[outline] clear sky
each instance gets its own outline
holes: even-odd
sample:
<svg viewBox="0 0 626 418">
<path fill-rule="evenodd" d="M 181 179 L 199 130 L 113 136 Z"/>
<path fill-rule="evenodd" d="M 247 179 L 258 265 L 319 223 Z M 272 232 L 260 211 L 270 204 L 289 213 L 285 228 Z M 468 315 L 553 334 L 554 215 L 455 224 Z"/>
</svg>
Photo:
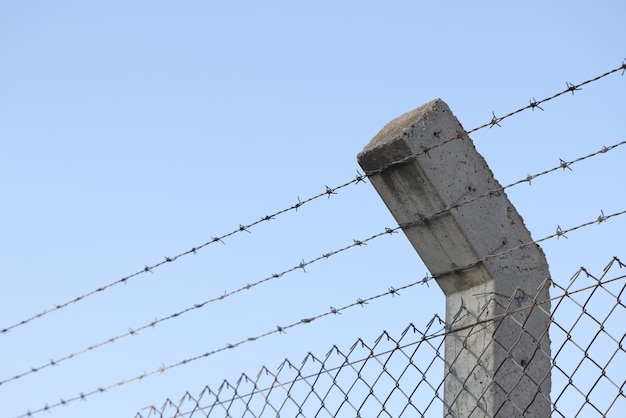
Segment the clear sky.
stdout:
<svg viewBox="0 0 626 418">
<path fill-rule="evenodd" d="M 445 100 L 467 130 L 523 106 L 620 66 L 625 57 L 623 27 L 626 5 L 623 1 L 428 2 L 408 1 L 309 2 L 111 1 L 2 1 L 0 7 L 0 329 L 198 246 L 356 177 L 356 155 L 388 121 L 438 96 Z M 358 183 L 317 200 L 188 255 L 0 335 L 0 381 L 295 266 L 397 225 L 370 184 Z M 417 280 L 428 272 L 404 236 L 398 234 L 379 238 L 281 277 L 64 362 L 0 386 L 0 417 L 15 416 L 275 329 Z M 398 333 L 412 321 L 419 327 L 445 309 L 442 292 L 434 282 L 292 329 L 50 411 L 45 417 L 128 417 L 146 406 L 237 378 L 242 371 L 254 376 L 263 365 L 274 369 L 286 357 L 297 363 L 310 351 L 324 355 L 333 344 L 348 347 L 359 337 L 371 341 L 383 330 Z M 624 127 L 626 80 L 619 72 L 559 98 L 471 136 L 501 183 L 507 184 L 626 139 Z M 623 190 L 625 146 L 507 191 L 536 239 L 607 214 L 626 209 Z M 565 284 L 580 265 L 599 271 L 614 255 L 622 257 L 626 215 L 543 243 L 554 279 Z"/>
</svg>

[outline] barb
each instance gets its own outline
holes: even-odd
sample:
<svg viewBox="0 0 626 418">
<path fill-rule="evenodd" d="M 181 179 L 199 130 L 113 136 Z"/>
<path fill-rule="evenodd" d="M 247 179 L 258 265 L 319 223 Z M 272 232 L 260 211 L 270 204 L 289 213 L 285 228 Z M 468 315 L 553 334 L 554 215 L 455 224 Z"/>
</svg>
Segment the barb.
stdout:
<svg viewBox="0 0 626 418">
<path fill-rule="evenodd" d="M 156 374 L 163 373 L 171 369 L 185 365 L 210 356 L 226 350 L 233 349 L 247 343 L 253 342 L 271 335 L 284 333 L 288 330 L 301 325 L 310 323 L 316 320 L 357 306 L 361 306 L 385 296 L 397 294 L 398 291 L 402 291 L 415 286 L 421 284 L 422 280 L 414 282 L 388 291 L 363 299 L 358 299 L 357 301 L 339 308 L 329 310 L 320 314 L 294 322 L 286 326 L 276 326 L 271 330 L 252 337 L 241 340 L 233 344 L 228 344 L 223 347 L 192 357 L 141 374 L 131 378 L 122 380 L 116 383 L 100 387 L 89 392 L 84 392 L 71 398 L 66 399 L 62 399 L 55 403 L 46 405 L 38 409 L 29 411 L 15 418 L 22 418 L 29 417 L 42 412 L 46 412 L 60 406 L 64 406 L 79 400 L 85 400 L 93 395 L 100 394 L 121 386 L 134 382 L 139 381 Z"/>
<path fill-rule="evenodd" d="M 532 180 L 556 171 L 565 164 L 571 170 L 570 166 L 577 163 L 601 154 L 604 154 L 626 143 L 626 141 L 609 146 L 604 146 L 601 150 L 575 159 L 569 162 L 561 161 L 559 165 L 541 172 L 527 177 L 495 190 L 491 190 L 466 201 L 452 205 L 428 217 L 413 223 L 405 224 L 394 229 L 386 227 L 380 232 L 362 240 L 353 239 L 353 243 L 333 251 L 321 255 L 307 262 L 303 259 L 300 263 L 278 273 L 273 274 L 257 281 L 196 304 L 180 311 L 171 314 L 143 325 L 80 350 L 29 369 L 21 373 L 0 381 L 0 386 L 10 382 L 59 364 L 101 347 L 115 342 L 129 336 L 135 336 L 142 331 L 152 328 L 161 323 L 181 316 L 189 312 L 203 308 L 209 304 L 237 294 L 245 290 L 249 290 L 271 280 L 278 279 L 297 270 L 302 270 L 306 273 L 306 267 L 323 259 L 327 259 L 333 256 L 355 247 L 367 245 L 367 243 L 381 236 L 395 234 L 399 229 L 424 223 L 454 209 L 473 202 L 479 199 L 493 196 L 507 189 L 525 182 L 530 184 Z M 565 232 L 558 227 L 555 236 L 566 238 Z M 594 222 L 604 222 L 607 218 L 603 212 Z M 426 285 L 429 279 L 426 275 L 422 280 Z M 393 296 L 394 288 L 389 288 Z M 339 313 L 336 309 L 334 313 Z"/>
<path fill-rule="evenodd" d="M 223 240 L 238 233 L 245 232 L 251 233 L 249 229 L 261 223 L 269 221 L 274 219 L 278 216 L 291 211 L 295 211 L 304 205 L 325 196 L 329 198 L 340 189 L 365 181 L 365 176 L 357 172 L 357 177 L 333 188 L 326 186 L 324 191 L 320 193 L 303 200 L 298 197 L 297 203 L 251 223 L 245 225 L 241 224 L 235 229 L 227 233 L 217 237 L 212 237 L 210 240 L 172 257 L 164 257 L 164 260 L 150 266 L 146 265 L 143 269 L 102 286 L 96 289 L 76 297 L 63 303 L 55 305 L 53 308 L 48 309 L 0 330 L 0 334 L 6 334 L 11 330 L 24 325 L 30 322 L 56 311 L 81 301 L 93 295 L 104 291 L 119 284 L 126 283 L 130 280 L 142 274 L 150 272 L 168 263 L 174 262 L 183 257 L 192 254 L 208 246 L 217 242 L 224 244 Z"/>
<path fill-rule="evenodd" d="M 429 148 L 425 148 L 420 152 L 415 153 L 396 161 L 387 164 L 379 169 L 366 171 L 365 174 L 369 177 L 373 175 L 379 174 L 388 169 L 408 162 L 421 155 L 428 155 L 429 151 L 447 144 L 453 141 L 461 139 L 466 135 L 469 135 L 477 131 L 488 127 L 501 126 L 500 122 L 513 116 L 529 109 L 532 111 L 536 108 L 543 110 L 540 105 L 552 100 L 565 94 L 579 90 L 584 86 L 599 80 L 621 70 L 623 72 L 626 64 L 623 63 L 619 66 L 600 75 L 577 84 L 566 83 L 567 88 L 553 95 L 537 101 L 533 98 L 527 105 L 510 112 L 500 117 L 496 116 L 495 112 L 492 112 L 492 116 L 489 121 L 470 130 L 462 132 L 458 132 L 452 137 L 444 140 Z"/>
</svg>

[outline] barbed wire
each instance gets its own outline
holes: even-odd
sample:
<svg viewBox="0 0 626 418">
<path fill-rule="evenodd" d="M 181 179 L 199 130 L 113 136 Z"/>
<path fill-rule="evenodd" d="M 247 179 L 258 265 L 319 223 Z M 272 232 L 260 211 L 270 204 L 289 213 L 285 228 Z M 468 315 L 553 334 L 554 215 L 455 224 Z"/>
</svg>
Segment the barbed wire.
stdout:
<svg viewBox="0 0 626 418">
<path fill-rule="evenodd" d="M 529 109 L 533 110 L 536 108 L 543 110 L 540 105 L 565 94 L 569 92 L 573 95 L 575 91 L 581 90 L 583 86 L 592 83 L 619 71 L 622 70 L 622 76 L 626 70 L 626 61 L 623 61 L 621 65 L 600 75 L 577 84 L 566 83 L 567 88 L 552 95 L 538 101 L 533 98 L 528 105 L 522 107 L 508 113 L 501 117 L 497 117 L 492 111 L 492 117 L 490 121 L 466 131 L 459 131 L 453 136 L 427 148 L 423 147 L 421 151 L 411 154 L 400 159 L 388 163 L 377 169 L 365 171 L 365 175 L 369 177 L 375 175 L 377 175 L 393 167 L 405 164 L 413 160 L 420 155 L 426 155 L 434 149 L 438 148 L 456 140 L 462 140 L 465 136 L 487 127 L 500 126 L 499 123 L 504 120 Z"/>
<path fill-rule="evenodd" d="M 257 286 L 274 279 L 278 279 L 287 274 L 300 269 L 304 271 L 306 267 L 323 259 L 328 258 L 352 248 L 365 245 L 369 242 L 381 236 L 395 233 L 400 227 L 394 229 L 388 228 L 363 240 L 354 239 L 353 243 L 336 250 L 323 254 L 307 262 L 303 261 L 279 273 L 273 274 L 255 282 L 247 284 L 234 290 L 193 305 L 187 308 L 138 327 L 85 348 L 67 355 L 50 361 L 1 381 L 1 385 L 14 381 L 52 366 L 56 366 L 65 361 L 106 345 L 113 343 L 123 338 L 136 335 L 143 330 L 154 327 L 158 324 L 181 316 L 188 312 L 203 308 L 208 304 L 221 300 Z M 600 150 L 568 162 L 561 160 L 559 165 L 536 174 L 528 176 L 501 188 L 489 191 L 466 201 L 452 205 L 418 222 L 422 224 L 433 218 L 482 198 L 488 197 L 525 182 L 530 184 L 532 180 L 561 169 L 569 168 L 576 163 L 610 151 L 626 143 L 626 141 L 609 146 L 605 146 Z M 402 224 L 402 227 L 414 226 L 414 224 Z"/>
<path fill-rule="evenodd" d="M 348 309 L 358 306 L 364 307 L 370 302 L 388 295 L 394 296 L 399 295 L 399 292 L 425 282 L 420 280 L 397 288 L 390 287 L 388 291 L 363 299 L 359 298 L 354 302 L 339 308 L 331 307 L 329 311 L 324 312 L 311 317 L 305 318 L 285 326 L 277 326 L 271 330 L 239 341 L 233 344 L 228 344 L 220 348 L 164 366 L 158 368 L 148 372 L 145 372 L 132 378 L 126 379 L 110 385 L 98 388 L 89 392 L 83 393 L 68 399 L 63 399 L 51 405 L 46 405 L 39 409 L 32 411 L 28 411 L 24 414 L 15 418 L 20 418 L 29 417 L 38 413 L 48 411 L 54 408 L 74 402 L 79 400 L 83 400 L 96 394 L 106 392 L 114 388 L 122 386 L 132 382 L 139 381 L 153 375 L 166 372 L 166 371 L 210 356 L 226 350 L 233 349 L 242 345 L 248 343 L 276 334 L 286 333 L 286 331 L 297 326 L 310 323 L 318 319 L 331 315 L 337 315 Z"/>
<path fill-rule="evenodd" d="M 250 232 L 249 229 L 263 222 L 275 219 L 275 217 L 291 211 L 296 211 L 304 205 L 325 196 L 329 198 L 341 189 L 361 182 L 365 182 L 365 176 L 357 172 L 357 177 L 332 188 L 325 186 L 325 191 L 312 196 L 306 199 L 302 200 L 298 197 L 298 203 L 280 210 L 270 215 L 265 216 L 258 220 L 248 224 L 240 224 L 238 228 L 231 231 L 220 236 L 214 237 L 207 241 L 186 251 L 180 253 L 173 257 L 165 257 L 163 261 L 153 264 L 133 273 L 83 294 L 63 303 L 55 305 L 53 308 L 48 309 L 0 330 L 0 334 L 6 334 L 11 330 L 24 325 L 32 321 L 76 303 L 98 293 L 104 292 L 106 290 L 119 284 L 126 283 L 131 279 L 143 274 L 150 272 L 164 265 L 175 261 L 187 255 L 194 254 L 198 251 L 212 244 L 219 242 L 224 243 L 223 240 L 241 232 Z"/>
<path fill-rule="evenodd" d="M 123 338 L 136 335 L 143 330 L 153 327 L 161 323 L 181 316 L 191 311 L 200 309 L 211 303 L 221 300 L 257 286 L 274 279 L 278 279 L 285 275 L 293 272 L 299 270 L 306 272 L 305 268 L 319 261 L 326 259 L 355 247 L 364 246 L 370 241 L 384 235 L 390 235 L 397 232 L 389 228 L 385 228 L 385 230 L 362 240 L 353 239 L 353 243 L 333 251 L 324 254 L 308 261 L 303 260 L 299 263 L 279 273 L 272 274 L 262 279 L 225 293 L 166 316 L 143 325 L 137 328 L 131 329 L 124 333 L 107 339 L 78 351 L 50 361 L 37 367 L 32 367 L 28 370 L 7 379 L 0 381 L 0 385 L 2 385 L 59 364 L 83 354 L 106 345 L 113 343 Z"/>
<path fill-rule="evenodd" d="M 456 201 L 441 210 L 430 215 L 411 222 L 401 224 L 400 227 L 405 228 L 421 225 L 444 214 L 449 212 L 453 209 L 457 209 L 465 205 L 486 197 L 498 196 L 507 189 L 511 188 L 523 183 L 531 184 L 532 180 L 546 175 L 562 169 L 568 169 L 571 171 L 571 166 L 577 163 L 608 152 L 622 145 L 626 144 L 625 140 L 610 146 L 603 146 L 600 150 L 575 159 L 568 162 L 560 159 L 559 165 L 532 175 L 528 175 L 524 178 L 499 188 L 489 190 L 470 199 L 465 200 L 461 202 Z"/>
<path fill-rule="evenodd" d="M 330 310 L 311 317 L 305 318 L 285 326 L 279 326 L 256 336 L 250 337 L 214 350 L 170 364 L 136 376 L 110 385 L 98 388 L 86 393 L 82 393 L 69 399 L 63 399 L 51 405 L 46 404 L 45 406 L 33 411 L 29 411 L 15 418 L 28 417 L 64 405 L 80 400 L 84 400 L 96 394 L 106 392 L 114 388 L 120 387 L 129 383 L 142 380 L 148 377 L 210 356 L 226 350 L 233 349 L 247 343 L 259 340 L 274 334 L 281 334 L 294 327 L 309 323 L 326 316 L 339 314 L 343 311 L 358 306 L 364 307 L 370 302 L 388 295 L 395 296 L 400 296 L 399 292 L 417 285 L 429 284 L 428 282 L 439 277 L 475 267 L 480 264 L 490 260 L 547 240 L 563 236 L 567 233 L 575 231 L 591 225 L 605 222 L 612 218 L 625 214 L 626 210 L 608 215 L 603 214 L 593 221 L 589 221 L 567 229 L 562 229 L 558 227 L 556 232 L 540 239 L 523 243 L 504 251 L 488 255 L 468 265 L 450 270 L 444 273 L 436 273 L 398 288 L 391 287 L 385 292 L 363 299 L 359 298 L 354 302 L 339 308 L 330 307 Z M 553 284 L 552 279 L 548 276 L 542 285 Z M 392 231 L 402 228 L 400 227 L 388 231 Z M 618 260 L 620 266 L 624 265 Z"/>
<path fill-rule="evenodd" d="M 486 127 L 492 127 L 498 125 L 502 121 L 517 114 L 529 109 L 533 110 L 536 108 L 543 110 L 540 106 L 542 104 L 552 100 L 562 95 L 569 93 L 573 95 L 575 91 L 582 90 L 582 87 L 586 85 L 599 80 L 612 74 L 622 70 L 622 77 L 626 71 L 626 61 L 622 61 L 621 65 L 600 75 L 577 84 L 566 82 L 566 89 L 544 99 L 537 101 L 533 98 L 528 105 L 511 112 L 501 117 L 496 117 L 494 112 L 491 121 L 467 132 L 469 134 Z"/>
<path fill-rule="evenodd" d="M 342 188 L 365 181 L 365 177 L 378 174 L 385 170 L 394 166 L 406 163 L 419 155 L 426 154 L 431 150 L 486 127 L 493 127 L 503 120 L 528 109 L 541 108 L 539 105 L 569 92 L 573 94 L 583 86 L 589 84 L 621 70 L 623 75 L 626 70 L 626 60 L 619 67 L 576 85 L 568 83 L 566 89 L 551 96 L 538 101 L 533 99 L 528 105 L 513 111 L 501 117 L 496 117 L 494 112 L 491 121 L 465 132 L 458 132 L 455 136 L 419 153 L 414 154 L 397 161 L 390 163 L 379 169 L 365 172 L 365 176 L 357 172 L 356 178 L 332 188 L 325 186 L 325 191 L 304 200 L 298 199 L 297 203 L 246 225 L 240 224 L 237 229 L 212 239 L 179 254 L 173 257 L 164 257 L 164 260 L 150 266 L 146 266 L 140 270 L 62 303 L 4 328 L 0 330 L 0 334 L 6 334 L 11 330 L 21 326 L 61 309 L 79 302 L 89 297 L 122 283 L 126 283 L 131 279 L 146 273 L 190 254 L 194 254 L 199 250 L 213 243 L 220 242 L 231 236 L 246 231 L 250 233 L 249 229 L 260 223 L 271 220 L 280 215 L 298 209 L 303 205 L 324 196 L 328 196 L 328 198 Z"/>
<path fill-rule="evenodd" d="M 468 200 L 451 205 L 429 216 L 414 222 L 403 224 L 395 228 L 387 228 L 383 231 L 361 240 L 353 239 L 353 243 L 333 251 L 321 255 L 309 261 L 303 261 L 279 273 L 272 274 L 264 278 L 207 300 L 143 325 L 137 328 L 133 328 L 125 332 L 59 358 L 51 360 L 41 365 L 0 381 L 0 386 L 10 382 L 59 364 L 83 354 L 112 343 L 129 336 L 134 336 L 146 329 L 155 327 L 161 323 L 181 316 L 189 312 L 200 309 L 211 303 L 224 299 L 239 293 L 253 288 L 271 280 L 278 279 L 289 273 L 299 270 L 306 271 L 305 268 L 310 265 L 356 247 L 360 247 L 381 236 L 394 234 L 400 229 L 423 224 L 450 211 L 461 207 L 482 198 L 494 196 L 510 188 L 526 182 L 530 184 L 532 180 L 556 171 L 560 169 L 570 168 L 574 164 L 610 151 L 625 144 L 626 140 L 613 145 L 605 146 L 600 150 L 567 162 L 561 159 L 559 165 L 519 180 L 498 189 L 491 190 Z M 565 234 L 561 230 L 561 235 Z"/>
<path fill-rule="evenodd" d="M 595 224 L 599 224 L 606 221 L 611 218 L 626 214 L 626 210 L 607 215 L 601 210 L 601 215 L 596 218 L 595 220 L 589 221 L 567 229 L 563 229 L 559 226 L 557 226 L 556 232 L 552 234 L 542 238 L 524 243 L 520 243 L 515 247 L 485 256 L 479 259 L 474 262 L 461 267 L 457 267 L 448 271 L 439 273 L 432 273 L 433 278 L 437 278 L 469 269 L 473 268 L 483 263 L 489 262 L 494 258 L 501 257 L 510 253 L 527 247 L 531 245 L 535 245 L 550 239 L 563 237 L 567 238 L 566 234 Z"/>
<path fill-rule="evenodd" d="M 381 357 L 398 350 L 403 351 L 410 347 L 428 342 L 462 330 L 466 328 L 472 328 L 487 322 L 498 321 L 506 316 L 532 309 L 537 305 L 543 305 L 568 298 L 573 300 L 571 296 L 601 287 L 614 282 L 625 279 L 626 275 L 622 275 L 605 279 L 613 266 L 617 265 L 620 269 L 626 266 L 618 257 L 614 256 L 608 264 L 602 269 L 602 274 L 598 277 L 590 273 L 587 268 L 581 267 L 571 276 L 567 286 L 560 286 L 553 280 L 542 285 L 549 284 L 558 288 L 562 293 L 545 300 L 533 300 L 533 304 L 517 308 L 507 307 L 505 313 L 474 322 L 463 327 L 453 328 L 444 326 L 433 331 L 431 329 L 435 323 L 444 324 L 443 320 L 436 314 L 427 322 L 425 331 L 421 331 L 411 322 L 402 332 L 399 340 L 395 340 L 384 330 L 374 342 L 376 346 L 381 339 L 386 338 L 396 344 L 393 348 L 376 353 L 370 348 L 367 356 L 349 361 L 346 355 L 340 366 L 328 367 L 323 367 L 323 372 L 305 374 L 301 373 L 301 368 L 309 359 L 323 365 L 331 354 L 336 351 L 340 352 L 338 346 L 333 346 L 328 352 L 324 358 L 319 359 L 311 353 L 307 354 L 301 363 L 301 367 L 296 367 L 286 358 L 277 368 L 278 373 L 286 366 L 300 370 L 294 379 L 280 382 L 279 385 L 291 387 L 295 383 L 317 377 L 322 373 L 327 374 L 337 371 L 346 366 L 351 366 L 361 363 L 373 357 Z M 237 381 L 237 385 L 244 379 L 255 383 L 250 391 L 238 394 L 226 400 L 216 400 L 206 407 L 201 407 L 198 400 L 194 399 L 189 391 L 185 392 L 178 403 L 168 398 L 164 401 L 163 406 L 159 408 L 153 405 L 146 406 L 141 410 L 148 410 L 148 418 L 154 414 L 162 417 L 166 407 L 173 407 L 176 411 L 176 417 L 191 415 L 191 412 L 181 412 L 183 404 L 187 399 L 197 404 L 193 412 L 221 405 L 228 404 L 237 399 L 248 399 L 254 394 L 268 392 L 269 388 L 259 388 L 258 379 L 263 373 L 269 374 L 274 378 L 274 382 L 278 382 L 278 375 L 269 370 L 266 366 L 262 366 L 257 375 L 257 379 L 253 379 L 243 372 Z M 594 279 L 596 283 L 571 290 L 577 284 L 577 280 L 581 273 L 585 273 L 586 277 Z M 400 344 L 404 337 L 409 331 L 419 334 L 419 339 L 408 343 Z M 206 385 L 197 397 L 201 399 L 204 393 L 214 392 Z M 366 345 L 360 337 L 350 348 L 349 353 L 359 344 Z M 515 289 L 508 299 L 512 300 L 516 298 L 520 289 Z M 226 379 L 218 389 L 219 393 L 225 385 L 232 386 Z M 440 351 L 441 344 L 437 347 L 429 344 L 436 354 Z M 142 413 L 136 413 L 135 418 L 143 417 Z M 584 309 L 583 305 L 576 303 L 579 308 Z M 555 326 L 560 327 L 559 323 L 553 322 Z M 612 295 L 615 299 L 619 301 L 617 295 Z M 554 310 L 558 309 L 558 303 Z"/>
</svg>

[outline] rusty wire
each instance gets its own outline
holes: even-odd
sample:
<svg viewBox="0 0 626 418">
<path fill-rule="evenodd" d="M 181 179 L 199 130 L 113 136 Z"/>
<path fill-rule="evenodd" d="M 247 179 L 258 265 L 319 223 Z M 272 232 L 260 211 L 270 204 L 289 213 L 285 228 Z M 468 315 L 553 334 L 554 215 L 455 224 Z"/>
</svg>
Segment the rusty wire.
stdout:
<svg viewBox="0 0 626 418">
<path fill-rule="evenodd" d="M 68 399 L 63 399 L 53 404 L 44 406 L 34 411 L 30 411 L 16 418 L 22 418 L 73 402 L 85 399 L 92 396 L 129 383 L 142 380 L 148 377 L 210 356 L 229 349 L 233 349 L 241 345 L 267 337 L 274 334 L 280 334 L 291 328 L 312 322 L 323 317 L 338 314 L 347 309 L 359 306 L 363 307 L 370 302 L 388 295 L 395 296 L 401 291 L 415 286 L 419 284 L 427 284 L 430 280 L 478 266 L 480 264 L 515 251 L 521 250 L 531 245 L 551 239 L 560 237 L 567 233 L 575 231 L 594 224 L 598 224 L 607 221 L 611 218 L 626 214 L 626 210 L 608 215 L 602 215 L 594 220 L 563 230 L 559 228 L 557 232 L 540 239 L 520 244 L 507 250 L 488 255 L 470 264 L 450 270 L 444 273 L 436 273 L 411 283 L 396 288 L 391 287 L 385 292 L 363 299 L 359 298 L 354 302 L 339 308 L 331 307 L 328 311 L 302 319 L 285 326 L 280 326 L 255 336 L 241 340 L 233 344 L 229 344 L 205 353 L 170 364 L 119 382 L 95 389 L 89 392 L 80 394 Z M 386 228 L 385 232 L 376 235 L 371 238 L 386 234 L 390 234 L 402 227 L 392 229 Z M 364 245 L 362 241 L 355 241 L 354 246 Z M 545 284 L 551 282 L 550 278 L 546 278 Z M 495 318 L 490 318 L 483 321 L 490 321 Z M 619 261 L 620 266 L 624 265 Z"/>
<path fill-rule="evenodd" d="M 188 307 L 182 310 L 152 321 L 136 328 L 132 328 L 125 332 L 59 358 L 53 359 L 39 366 L 31 367 L 25 371 L 0 381 L 0 386 L 10 382 L 59 364 L 106 345 L 111 344 L 123 338 L 136 335 L 140 332 L 166 321 L 180 317 L 189 312 L 200 309 L 211 303 L 216 302 L 250 289 L 298 270 L 306 271 L 305 268 L 310 265 L 356 247 L 364 246 L 369 242 L 382 236 L 394 234 L 401 229 L 423 224 L 454 209 L 458 208 L 482 198 L 491 197 L 518 185 L 526 182 L 530 184 L 532 180 L 556 171 L 562 168 L 570 168 L 574 164 L 610 151 L 626 143 L 626 140 L 613 145 L 605 146 L 600 150 L 567 162 L 560 160 L 560 164 L 544 171 L 531 175 L 500 188 L 489 191 L 462 202 L 458 202 L 418 221 L 400 225 L 395 228 L 386 228 L 382 231 L 367 238 L 359 240 L 354 238 L 352 243 L 343 247 L 323 254 L 308 261 L 303 260 L 297 264 L 278 273 L 272 274 L 252 283 L 247 284 L 236 289 Z M 573 230 L 563 231 L 558 227 L 556 235 L 560 237 Z M 461 270 L 473 267 L 485 260 L 481 260 L 473 265 L 459 268 Z M 496 255 L 490 255 L 486 258 L 491 258 Z M 439 272 L 436 277 L 442 276 Z"/>
</svg>

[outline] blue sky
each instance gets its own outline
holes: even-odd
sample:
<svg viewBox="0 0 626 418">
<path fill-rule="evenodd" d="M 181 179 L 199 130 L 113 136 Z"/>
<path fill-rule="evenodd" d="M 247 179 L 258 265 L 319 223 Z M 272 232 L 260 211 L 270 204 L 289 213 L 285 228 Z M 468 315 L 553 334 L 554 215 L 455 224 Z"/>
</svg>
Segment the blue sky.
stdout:
<svg viewBox="0 0 626 418">
<path fill-rule="evenodd" d="M 626 7 L 621 1 L 575 2 L 370 2 L 26 1 L 0 3 L 0 261 L 0 328 L 4 328 L 243 226 L 356 177 L 356 155 L 388 121 L 436 97 L 444 99 L 467 130 L 551 94 L 620 66 L 625 57 L 622 28 Z M 396 226 L 371 185 L 360 183 L 291 211 L 173 262 L 1 335 L 0 381 L 199 303 Z M 380 238 L 264 284 L 50 368 L 0 386 L 2 416 L 14 416 L 232 343 L 386 291 L 418 280 L 428 272 L 406 239 L 399 234 Z M 145 406 L 234 379 L 243 371 L 253 375 L 264 365 L 273 369 L 286 357 L 298 362 L 307 352 L 324 353 L 334 344 L 349 346 L 359 337 L 374 339 L 383 329 L 399 333 L 410 321 L 419 326 L 444 309 L 443 293 L 432 283 L 287 331 L 47 413 L 46 417 L 131 416 Z M 624 140 L 625 79 L 619 72 L 568 94 L 503 121 L 500 126 L 471 135 L 501 184 L 507 184 Z M 535 239 L 607 214 L 626 209 L 623 188 L 625 148 L 621 148 L 507 191 Z M 565 282 L 581 264 L 597 271 L 622 250 L 626 219 L 620 217 L 543 244 L 554 279 Z"/>
</svg>

